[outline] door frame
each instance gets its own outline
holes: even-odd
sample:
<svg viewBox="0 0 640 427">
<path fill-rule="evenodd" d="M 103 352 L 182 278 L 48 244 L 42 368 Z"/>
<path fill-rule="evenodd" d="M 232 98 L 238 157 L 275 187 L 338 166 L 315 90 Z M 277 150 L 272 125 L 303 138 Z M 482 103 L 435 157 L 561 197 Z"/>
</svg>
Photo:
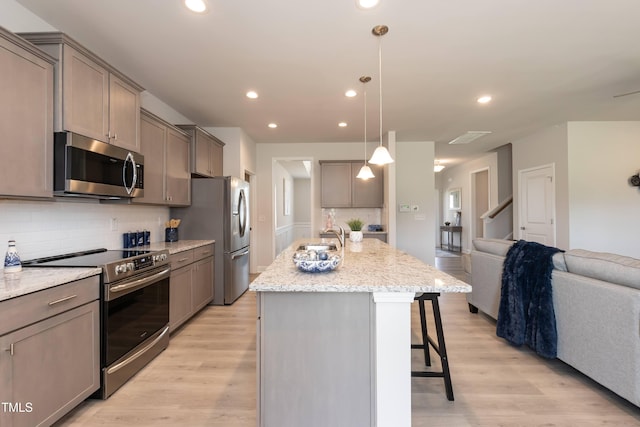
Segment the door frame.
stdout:
<svg viewBox="0 0 640 427">
<path fill-rule="evenodd" d="M 476 178 L 479 173 L 486 172 L 487 174 L 487 205 L 490 210 L 491 208 L 492 193 L 491 178 L 491 167 L 489 166 L 470 171 L 469 175 L 470 185 L 469 184 L 470 192 L 468 201 L 470 207 L 469 211 L 470 213 L 468 221 L 469 227 L 469 233 L 466 240 L 468 244 L 471 249 L 471 243 L 476 235 L 476 218 L 485 213 L 486 212 L 477 212 L 476 187 Z"/>
<path fill-rule="evenodd" d="M 556 191 L 556 180 L 555 163 L 551 163 L 518 170 L 518 207 L 517 224 L 514 220 L 514 229 L 516 227 L 518 239 L 522 239 L 523 230 L 522 219 L 524 216 L 523 212 L 524 206 L 523 199 L 523 175 L 537 170 L 550 169 L 552 184 L 552 191 L 549 202 L 551 207 L 552 225 L 551 223 L 552 242 L 547 246 L 556 246 L 557 242 L 557 232 L 556 228 L 557 224 Z"/>
</svg>

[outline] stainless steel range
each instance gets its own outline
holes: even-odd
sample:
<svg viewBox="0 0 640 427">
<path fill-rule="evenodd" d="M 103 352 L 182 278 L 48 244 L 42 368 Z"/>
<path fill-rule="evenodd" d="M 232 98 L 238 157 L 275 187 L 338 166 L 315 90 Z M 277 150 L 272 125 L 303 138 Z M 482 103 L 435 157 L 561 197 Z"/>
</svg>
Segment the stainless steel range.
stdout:
<svg viewBox="0 0 640 427">
<path fill-rule="evenodd" d="M 170 268 L 168 251 L 115 250 L 97 249 L 93 250 L 31 260 L 22 262 L 24 267 L 102 267 L 101 318 L 101 389 L 94 395 L 105 400 L 169 345 L 169 282 Z"/>
</svg>

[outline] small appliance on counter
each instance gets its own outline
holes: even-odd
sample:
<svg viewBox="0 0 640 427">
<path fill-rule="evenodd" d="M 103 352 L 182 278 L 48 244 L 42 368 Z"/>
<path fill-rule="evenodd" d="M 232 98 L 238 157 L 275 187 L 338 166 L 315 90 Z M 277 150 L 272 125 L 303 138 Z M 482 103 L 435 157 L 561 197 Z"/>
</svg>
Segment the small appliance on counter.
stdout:
<svg viewBox="0 0 640 427">
<path fill-rule="evenodd" d="M 383 230 L 383 229 L 382 225 L 376 224 L 371 224 L 369 225 L 368 226 L 368 231 L 371 232 L 382 232 Z"/>
</svg>

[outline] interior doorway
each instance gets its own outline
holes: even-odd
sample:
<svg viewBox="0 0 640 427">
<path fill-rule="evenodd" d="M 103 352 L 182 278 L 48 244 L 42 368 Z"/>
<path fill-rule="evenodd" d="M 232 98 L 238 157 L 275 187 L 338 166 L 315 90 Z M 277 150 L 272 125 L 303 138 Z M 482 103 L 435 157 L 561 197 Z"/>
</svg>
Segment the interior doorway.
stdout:
<svg viewBox="0 0 640 427">
<path fill-rule="evenodd" d="M 274 210 L 274 238 L 273 242 L 274 257 L 296 240 L 311 237 L 312 233 L 313 203 L 312 167 L 313 163 L 312 159 L 304 158 L 280 158 L 274 160 L 272 169 Z"/>
<path fill-rule="evenodd" d="M 476 238 L 480 238 L 484 237 L 484 225 L 482 215 L 489 210 L 490 202 L 490 194 L 489 167 L 471 172 L 471 210 L 469 242 Z"/>
</svg>

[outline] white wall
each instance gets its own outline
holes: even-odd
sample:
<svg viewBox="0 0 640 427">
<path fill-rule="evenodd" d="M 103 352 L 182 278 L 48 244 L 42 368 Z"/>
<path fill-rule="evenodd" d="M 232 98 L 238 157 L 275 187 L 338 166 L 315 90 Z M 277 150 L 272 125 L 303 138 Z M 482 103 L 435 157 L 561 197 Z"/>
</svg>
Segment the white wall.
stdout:
<svg viewBox="0 0 640 427">
<path fill-rule="evenodd" d="M 252 175 L 256 173 L 256 144 L 241 128 L 233 127 L 207 127 L 206 130 L 225 143 L 224 149 L 223 166 L 223 174 L 226 176 L 234 176 L 244 179 L 245 172 L 249 172 Z"/>
<path fill-rule="evenodd" d="M 294 222 L 299 223 L 311 223 L 311 205 L 309 202 L 311 199 L 311 179 L 306 179 L 298 178 L 293 181 L 294 200 L 293 201 Z"/>
<path fill-rule="evenodd" d="M 432 166 L 434 162 L 434 142 L 396 142 L 396 204 L 409 204 L 412 208 L 412 212 L 399 212 L 396 205 L 396 242 L 397 248 L 404 251 L 429 264 L 433 265 L 435 261 L 435 240 L 433 224 L 436 220 L 436 208 L 434 204 L 435 178 Z"/>
<path fill-rule="evenodd" d="M 513 166 L 514 212 L 513 233 L 514 239 L 519 238 L 519 230 L 520 224 L 518 220 L 519 205 L 518 188 L 518 171 L 545 165 L 555 165 L 556 216 L 555 220 L 556 228 L 556 246 L 563 249 L 570 248 L 569 233 L 570 224 L 569 217 L 568 157 L 567 128 L 567 123 L 544 129 L 525 138 L 513 142 Z"/>
<path fill-rule="evenodd" d="M 640 120 L 631 122 L 568 122 L 568 151 L 569 221 L 570 225 L 569 234 L 570 247 L 603 252 L 610 252 L 640 258 L 640 188 L 631 186 L 628 182 L 629 177 L 640 171 Z"/>
</svg>

